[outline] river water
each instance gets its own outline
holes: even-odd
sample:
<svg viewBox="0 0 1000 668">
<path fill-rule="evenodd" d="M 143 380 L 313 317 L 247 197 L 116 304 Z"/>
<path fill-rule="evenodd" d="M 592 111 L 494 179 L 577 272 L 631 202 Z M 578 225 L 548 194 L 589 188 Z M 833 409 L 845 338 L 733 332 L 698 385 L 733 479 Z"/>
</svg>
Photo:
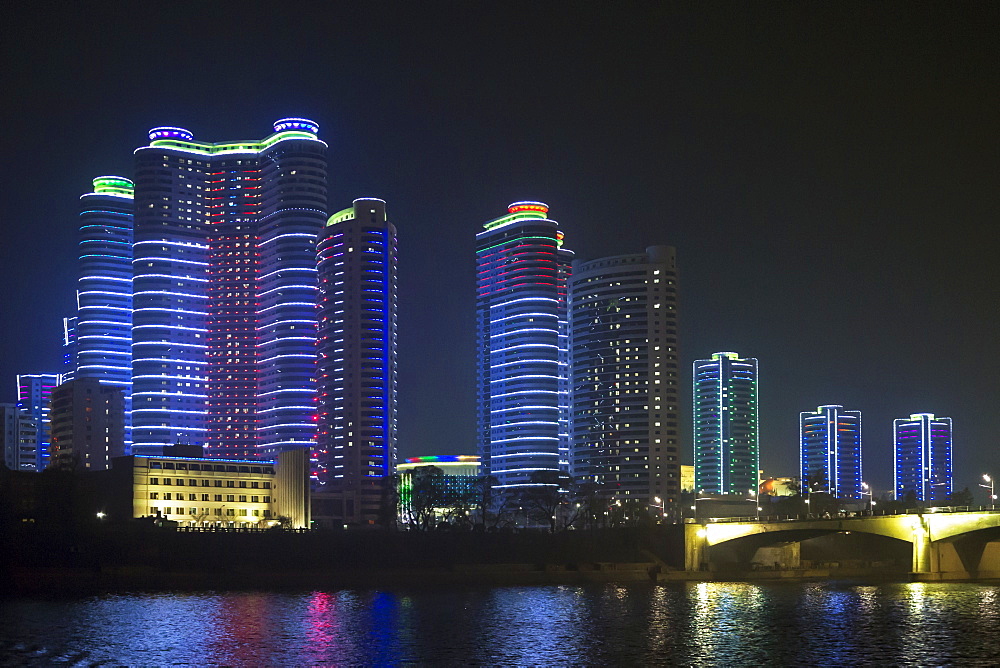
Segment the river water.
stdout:
<svg viewBox="0 0 1000 668">
<path fill-rule="evenodd" d="M 132 593 L 70 598 L 0 600 L 0 666 L 103 665 L 156 666 L 165 665 L 288 666 L 430 665 L 770 666 L 931 665 L 978 666 L 1000 665 L 1000 585 L 959 583 L 865 585 L 845 582 L 815 583 L 699 583 L 461 588 L 418 587 L 395 591 Z"/>
</svg>

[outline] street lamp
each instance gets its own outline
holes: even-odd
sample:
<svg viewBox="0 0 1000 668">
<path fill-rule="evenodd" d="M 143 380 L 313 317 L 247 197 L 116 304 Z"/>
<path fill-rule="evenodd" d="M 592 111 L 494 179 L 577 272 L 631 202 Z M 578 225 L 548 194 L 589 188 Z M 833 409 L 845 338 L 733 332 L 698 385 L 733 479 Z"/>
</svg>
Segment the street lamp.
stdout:
<svg viewBox="0 0 1000 668">
<path fill-rule="evenodd" d="M 982 477 L 984 481 L 989 484 L 984 484 L 980 483 L 980 487 L 988 488 L 990 492 L 991 509 L 995 509 L 995 504 L 996 496 L 994 492 L 994 481 L 991 476 L 987 474 L 983 474 Z"/>
<path fill-rule="evenodd" d="M 868 495 L 868 511 L 875 515 L 875 490 L 864 481 L 861 485 L 861 496 Z"/>
<path fill-rule="evenodd" d="M 862 493 L 861 491 L 862 496 L 867 495 L 869 496 L 869 509 L 871 512 L 876 504 L 874 500 L 874 490 L 865 482 L 861 482 Z"/>
<path fill-rule="evenodd" d="M 929 484 L 930 490 L 930 497 L 929 501 L 937 501 L 938 491 L 932 488 L 942 486 L 943 487 L 949 484 L 945 481 L 941 482 Z"/>
<path fill-rule="evenodd" d="M 759 503 L 759 488 L 757 489 L 753 489 L 747 490 L 755 502 L 756 514 L 756 518 L 759 522 L 760 518 L 760 512 L 762 509 Z"/>
<path fill-rule="evenodd" d="M 649 505 L 655 508 L 659 508 L 659 514 L 661 518 L 666 516 L 665 507 L 665 502 L 658 495 L 653 498 L 654 503 Z"/>
</svg>

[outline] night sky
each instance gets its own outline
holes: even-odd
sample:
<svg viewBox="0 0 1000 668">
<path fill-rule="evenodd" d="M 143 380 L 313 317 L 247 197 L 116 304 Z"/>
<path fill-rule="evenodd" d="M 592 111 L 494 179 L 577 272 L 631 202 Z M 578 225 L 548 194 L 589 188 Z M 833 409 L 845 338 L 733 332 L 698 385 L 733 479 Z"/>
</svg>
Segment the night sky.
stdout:
<svg viewBox="0 0 1000 668">
<path fill-rule="evenodd" d="M 400 236 L 400 455 L 471 453 L 474 447 L 474 235 L 513 200 L 547 201 L 578 258 L 637 252 L 654 243 L 676 245 L 681 276 L 682 423 L 690 434 L 690 362 L 726 349 L 759 359 L 762 466 L 769 475 L 795 475 L 798 467 L 798 412 L 832 402 L 863 411 L 864 477 L 880 492 L 892 486 L 892 418 L 928 411 L 954 418 L 956 487 L 975 486 L 982 472 L 1000 473 L 998 328 L 1000 223 L 1000 4 L 778 3 L 238 3 L 132 2 L 106 5 L 21 3 L 3 10 L 3 142 L 0 367 L 0 402 L 15 399 L 15 373 L 58 371 L 61 318 L 73 313 L 78 198 L 99 174 L 132 175 L 132 152 L 155 125 L 181 125 L 205 141 L 261 138 L 281 116 L 316 119 L 330 148 L 330 210 L 339 210 L 361 195 L 382 197 Z"/>
</svg>

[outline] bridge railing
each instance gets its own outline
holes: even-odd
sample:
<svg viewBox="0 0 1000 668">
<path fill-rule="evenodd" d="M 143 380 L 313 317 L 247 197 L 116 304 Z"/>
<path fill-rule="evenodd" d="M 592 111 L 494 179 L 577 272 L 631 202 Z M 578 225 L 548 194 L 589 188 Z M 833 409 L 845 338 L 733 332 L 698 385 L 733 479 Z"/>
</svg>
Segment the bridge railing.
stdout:
<svg viewBox="0 0 1000 668">
<path fill-rule="evenodd" d="M 715 523 L 725 523 L 754 522 L 765 523 L 787 522 L 808 520 L 812 521 L 821 520 L 838 520 L 867 517 L 884 517 L 906 515 L 934 513 L 955 513 L 966 512 L 989 513 L 1000 513 L 1000 507 L 988 506 L 939 506 L 926 508 L 915 508 L 892 512 L 876 510 L 853 511 L 834 513 L 806 513 L 790 515 L 759 515 L 731 517 L 685 518 L 686 523 L 697 523 L 704 521 Z"/>
</svg>

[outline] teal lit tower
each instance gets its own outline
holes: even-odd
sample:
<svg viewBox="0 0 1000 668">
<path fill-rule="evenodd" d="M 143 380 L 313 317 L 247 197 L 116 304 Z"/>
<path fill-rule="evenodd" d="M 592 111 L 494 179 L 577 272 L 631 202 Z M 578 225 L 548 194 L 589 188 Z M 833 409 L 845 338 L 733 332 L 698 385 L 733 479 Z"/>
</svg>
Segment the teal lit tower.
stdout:
<svg viewBox="0 0 1000 668">
<path fill-rule="evenodd" d="M 125 398 L 125 443 L 130 444 L 132 315 L 134 185 L 131 180 L 118 176 L 101 176 L 93 179 L 93 191 L 81 196 L 77 296 L 78 310 L 75 318 L 68 318 L 64 324 L 64 349 L 71 362 L 70 372 L 62 381 L 87 378 L 97 380 L 100 384 L 120 388 Z"/>
<path fill-rule="evenodd" d="M 744 494 L 757 489 L 759 472 L 758 379 L 758 361 L 752 358 L 741 358 L 736 352 L 719 352 L 711 355 L 711 359 L 697 360 L 693 363 L 693 430 L 696 492 L 708 494 Z"/>
</svg>

